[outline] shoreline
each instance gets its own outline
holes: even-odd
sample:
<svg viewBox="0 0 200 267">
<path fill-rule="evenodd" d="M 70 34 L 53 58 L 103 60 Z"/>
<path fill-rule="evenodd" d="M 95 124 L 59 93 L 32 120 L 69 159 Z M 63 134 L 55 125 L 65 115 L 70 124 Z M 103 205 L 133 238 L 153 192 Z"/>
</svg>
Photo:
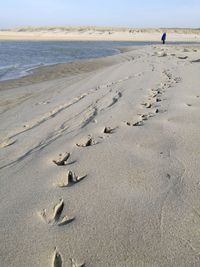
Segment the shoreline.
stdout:
<svg viewBox="0 0 200 267">
<path fill-rule="evenodd" d="M 76 75 L 85 73 L 95 71 L 101 68 L 112 65 L 116 62 L 115 57 L 121 54 L 145 47 L 146 45 L 134 46 L 120 46 L 112 47 L 120 52 L 118 54 L 102 57 L 92 58 L 76 60 L 71 62 L 62 63 L 58 63 L 47 65 L 39 66 L 32 69 L 30 73 L 24 76 L 17 78 L 5 80 L 0 81 L 0 91 L 14 88 L 18 88 L 18 87 L 31 85 L 42 82 L 47 82 L 55 79 L 59 79 L 72 76 L 71 75 L 77 76 Z M 176 45 L 182 47 L 195 46 L 199 47 L 200 43 L 189 42 L 182 44 L 173 44 L 173 43 L 165 45 L 165 47 L 168 47 Z M 154 43 L 156 44 L 150 44 L 146 46 L 163 46 L 160 44 Z"/>
<path fill-rule="evenodd" d="M 0 91 L 3 90 L 15 88 L 23 86 L 26 86 L 42 82 L 47 82 L 52 80 L 75 76 L 90 72 L 95 71 L 106 66 L 114 64 L 116 56 L 125 52 L 131 51 L 134 48 L 123 47 L 119 48 L 115 48 L 120 52 L 113 55 L 96 58 L 92 58 L 76 60 L 71 62 L 50 64 L 52 65 L 39 66 L 33 69 L 30 73 L 25 76 L 17 78 L 6 80 L 0 81 Z"/>
</svg>

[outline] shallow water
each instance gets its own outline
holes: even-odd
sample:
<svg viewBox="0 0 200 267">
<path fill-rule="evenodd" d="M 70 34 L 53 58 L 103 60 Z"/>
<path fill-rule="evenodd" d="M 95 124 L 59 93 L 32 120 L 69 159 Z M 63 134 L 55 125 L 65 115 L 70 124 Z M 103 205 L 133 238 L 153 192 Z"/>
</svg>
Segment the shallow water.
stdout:
<svg viewBox="0 0 200 267">
<path fill-rule="evenodd" d="M 40 66 L 51 65 L 53 64 L 70 62 L 82 59 L 97 58 L 101 57 L 110 56 L 121 52 L 115 47 L 124 46 L 138 46 L 142 45 L 159 44 L 154 42 L 131 42 L 97 41 L 89 41 L 91 42 L 83 41 L 16 41 L 0 41 L 0 81 L 13 79 L 25 76 L 31 73 L 32 70 Z"/>
<path fill-rule="evenodd" d="M 86 42 L 72 41 L 74 42 L 66 41 L 2 41 L 0 44 L 0 80 L 7 80 L 17 78 L 28 75 L 34 68 L 45 65 L 49 65 L 53 64 L 71 62 L 77 60 L 83 59 L 96 58 L 108 56 L 116 54 L 121 52 L 115 47 L 121 46 L 138 45 L 146 45 L 151 43 L 137 42 Z"/>
</svg>

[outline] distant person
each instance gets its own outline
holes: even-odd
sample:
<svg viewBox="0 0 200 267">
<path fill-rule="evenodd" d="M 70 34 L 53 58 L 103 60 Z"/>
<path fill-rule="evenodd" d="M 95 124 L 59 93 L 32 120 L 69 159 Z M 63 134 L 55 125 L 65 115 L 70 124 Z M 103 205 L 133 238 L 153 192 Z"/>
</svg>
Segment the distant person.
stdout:
<svg viewBox="0 0 200 267">
<path fill-rule="evenodd" d="M 165 44 L 166 40 L 166 33 L 163 33 L 161 40 L 162 40 L 163 44 Z"/>
</svg>

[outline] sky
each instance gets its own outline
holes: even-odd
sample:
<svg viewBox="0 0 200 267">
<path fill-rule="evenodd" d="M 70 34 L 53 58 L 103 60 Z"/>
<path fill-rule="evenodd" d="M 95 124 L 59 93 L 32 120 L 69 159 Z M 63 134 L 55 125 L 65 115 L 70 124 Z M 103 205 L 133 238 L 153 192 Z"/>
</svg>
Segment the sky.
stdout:
<svg viewBox="0 0 200 267">
<path fill-rule="evenodd" d="M 200 0 L 117 0 L 0 0 L 0 28 L 8 28 L 30 26 L 86 26 L 90 25 L 95 26 L 106 26 L 135 27 L 139 28 L 146 27 L 183 27 L 200 28 Z"/>
</svg>

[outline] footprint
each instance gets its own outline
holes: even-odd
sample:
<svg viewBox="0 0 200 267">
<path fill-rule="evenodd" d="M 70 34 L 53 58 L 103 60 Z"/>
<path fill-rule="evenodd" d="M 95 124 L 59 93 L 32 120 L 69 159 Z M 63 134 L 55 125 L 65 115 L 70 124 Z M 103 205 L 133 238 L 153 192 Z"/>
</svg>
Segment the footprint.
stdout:
<svg viewBox="0 0 200 267">
<path fill-rule="evenodd" d="M 189 57 L 187 56 L 179 56 L 178 59 L 187 59 Z"/>
<path fill-rule="evenodd" d="M 71 154 L 66 152 L 64 156 L 61 154 L 59 154 L 59 159 L 57 160 L 53 160 L 54 163 L 58 166 L 63 166 L 67 165 L 67 160 L 69 159 L 70 155 Z"/>
<path fill-rule="evenodd" d="M 131 126 L 131 123 L 130 122 L 126 122 L 127 125 L 130 126 Z"/>
<path fill-rule="evenodd" d="M 55 205 L 53 209 L 53 215 L 51 219 L 47 219 L 47 215 L 46 210 L 45 208 L 40 214 L 41 217 L 43 221 L 47 223 L 48 224 L 53 225 L 57 224 L 55 225 L 61 226 L 67 224 L 71 222 L 76 218 L 74 217 L 69 217 L 65 215 L 63 218 L 60 218 L 64 207 L 64 200 L 62 199 L 60 199 L 58 204 Z"/>
<path fill-rule="evenodd" d="M 87 175 L 81 176 L 83 177 L 78 177 L 76 174 L 71 171 L 68 171 L 67 177 L 67 181 L 66 183 L 64 182 L 57 185 L 62 188 L 67 187 L 69 187 L 79 182 L 84 179 Z"/>
<path fill-rule="evenodd" d="M 155 111 L 155 113 L 159 113 L 159 109 L 155 109 L 154 113 Z"/>
<path fill-rule="evenodd" d="M 105 127 L 103 132 L 107 134 L 112 134 L 113 132 L 115 130 L 109 127 Z"/>
<path fill-rule="evenodd" d="M 155 93 L 156 95 L 161 94 L 162 94 L 162 91 L 159 89 L 151 89 L 153 94 Z"/>
<path fill-rule="evenodd" d="M 195 60 L 191 61 L 191 63 L 199 63 L 200 61 L 200 59 Z"/>
<path fill-rule="evenodd" d="M 156 102 L 161 102 L 162 100 L 158 98 L 156 98 Z"/>
<path fill-rule="evenodd" d="M 62 199 L 60 199 L 60 202 L 54 206 L 53 211 L 53 215 L 52 222 L 57 222 L 59 220 L 63 210 L 64 206 L 64 200 Z"/>
<path fill-rule="evenodd" d="M 79 147 L 86 147 L 91 146 L 97 144 L 97 142 L 94 142 L 96 141 L 92 138 L 89 138 L 86 142 L 81 144 L 77 143 L 76 145 Z"/>
<path fill-rule="evenodd" d="M 144 125 L 143 121 L 139 121 L 135 123 L 134 122 L 133 126 L 143 126 Z"/>
<path fill-rule="evenodd" d="M 143 115 L 142 113 L 141 118 L 143 121 L 148 120 L 149 116 L 150 115 L 144 114 Z"/>
<path fill-rule="evenodd" d="M 187 106 L 191 107 L 193 105 L 191 104 L 187 104 Z"/>
<path fill-rule="evenodd" d="M 68 217 L 66 214 L 57 225 L 60 226 L 62 226 L 70 223 L 75 220 L 75 217 Z"/>
<path fill-rule="evenodd" d="M 158 92 L 157 91 L 153 91 L 154 92 L 150 95 L 153 99 L 154 98 L 158 95 Z"/>
<path fill-rule="evenodd" d="M 61 254 L 58 252 L 57 248 L 55 248 L 53 256 L 52 265 L 52 267 L 62 267 L 63 266 L 63 262 Z"/>
<path fill-rule="evenodd" d="M 175 77 L 174 80 L 175 83 L 180 83 L 182 81 L 181 77 Z"/>
<path fill-rule="evenodd" d="M 169 181 L 171 179 L 171 175 L 167 173 L 166 177 L 167 177 Z"/>
<path fill-rule="evenodd" d="M 52 267 L 63 267 L 63 261 L 62 256 L 58 251 L 56 247 L 55 246 L 52 262 Z M 85 265 L 85 263 L 78 264 L 73 258 L 70 258 L 71 267 L 84 267 Z"/>
<path fill-rule="evenodd" d="M 151 108 L 152 106 L 152 104 L 150 103 L 145 103 L 144 106 L 145 104 L 146 108 Z"/>
<path fill-rule="evenodd" d="M 84 267 L 85 265 L 85 263 L 79 264 L 72 258 L 70 258 L 71 263 L 71 267 Z"/>
</svg>

